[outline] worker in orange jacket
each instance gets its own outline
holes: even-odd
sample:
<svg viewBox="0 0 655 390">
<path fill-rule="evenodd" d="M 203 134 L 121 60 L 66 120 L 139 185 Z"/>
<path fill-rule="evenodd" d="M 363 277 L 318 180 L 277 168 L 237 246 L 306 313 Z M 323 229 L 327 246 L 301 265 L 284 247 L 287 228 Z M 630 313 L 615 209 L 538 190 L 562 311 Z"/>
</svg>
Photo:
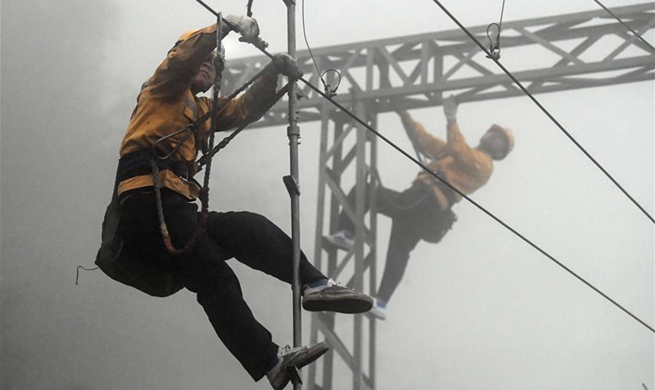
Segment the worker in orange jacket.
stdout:
<svg viewBox="0 0 655 390">
<path fill-rule="evenodd" d="M 197 294 L 197 301 L 204 309 L 217 335 L 255 381 L 266 375 L 273 389 L 283 389 L 290 380 L 288 368 L 294 366 L 299 368 L 314 361 L 328 350 L 325 341 L 309 347 L 281 348 L 273 342 L 270 332 L 256 320 L 244 299 L 238 279 L 225 261 L 233 257 L 250 267 L 288 283 L 292 282 L 292 242 L 288 235 L 263 216 L 247 212 L 210 212 L 207 217 L 206 232 L 183 258 L 175 257 L 165 247 L 160 227 L 165 221 L 173 246 L 183 248 L 196 233 L 199 217 L 196 201 L 202 187 L 192 178 L 198 168 L 196 162 L 199 151 L 206 149 L 211 120 L 201 121 L 218 103 L 217 132 L 241 126 L 256 120 L 275 102 L 278 74 L 294 80 L 302 76 L 293 59 L 287 55 L 276 55 L 250 88 L 239 97 L 229 101 L 222 97 L 216 102 L 200 95 L 212 86 L 217 76 L 212 51 L 216 46 L 216 24 L 183 34 L 142 88 L 121 146 L 115 189 L 103 223 L 103 241 L 95 262 L 112 278 L 155 296 L 170 296 L 184 287 Z M 299 273 L 302 286 L 302 305 L 306 310 L 354 313 L 368 311 L 372 305 L 371 298 L 325 277 L 302 253 Z M 255 20 L 248 17 L 229 15 L 223 24 L 221 37 L 235 29 L 247 41 L 258 39 L 259 28 Z M 160 204 L 164 221 L 157 213 Z M 155 198 L 159 187 L 161 200 Z"/>
<path fill-rule="evenodd" d="M 451 208 L 461 199 L 461 195 L 429 173 L 421 170 L 409 189 L 402 192 L 398 192 L 379 185 L 376 190 L 377 212 L 392 218 L 392 225 L 384 272 L 370 313 L 376 318 L 385 319 L 387 315 L 387 304 L 402 279 L 409 260 L 410 253 L 421 240 L 437 244 L 451 228 L 457 217 Z M 494 124 L 482 137 L 477 147 L 468 146 L 456 120 L 457 103 L 453 96 L 444 100 L 444 112 L 447 119 L 447 139 L 443 140 L 427 132 L 421 123 L 417 122 L 405 111 L 398 112 L 406 132 L 419 153 L 429 159 L 428 166 L 429 170 L 464 194 L 470 194 L 486 184 L 493 172 L 493 160 L 503 160 L 514 147 L 514 137 L 510 131 Z M 339 231 L 326 239 L 343 250 L 349 250 L 354 244 L 354 225 L 346 213 L 342 212 L 339 218 Z M 355 194 L 354 188 L 347 196 L 354 205 Z"/>
</svg>

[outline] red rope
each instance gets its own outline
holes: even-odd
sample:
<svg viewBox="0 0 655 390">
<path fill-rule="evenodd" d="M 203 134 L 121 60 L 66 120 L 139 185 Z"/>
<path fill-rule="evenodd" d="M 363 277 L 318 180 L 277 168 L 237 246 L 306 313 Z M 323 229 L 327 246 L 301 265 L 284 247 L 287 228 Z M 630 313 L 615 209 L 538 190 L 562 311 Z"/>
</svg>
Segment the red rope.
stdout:
<svg viewBox="0 0 655 390">
<path fill-rule="evenodd" d="M 209 200 L 207 188 L 203 188 L 200 193 L 199 197 L 201 201 L 202 207 L 198 217 L 197 225 L 193 235 L 184 247 L 180 249 L 175 248 L 169 235 L 166 223 L 162 220 L 161 229 L 165 247 L 170 254 L 176 257 L 184 257 L 190 254 L 196 247 L 206 232 L 209 211 L 208 202 Z"/>
</svg>

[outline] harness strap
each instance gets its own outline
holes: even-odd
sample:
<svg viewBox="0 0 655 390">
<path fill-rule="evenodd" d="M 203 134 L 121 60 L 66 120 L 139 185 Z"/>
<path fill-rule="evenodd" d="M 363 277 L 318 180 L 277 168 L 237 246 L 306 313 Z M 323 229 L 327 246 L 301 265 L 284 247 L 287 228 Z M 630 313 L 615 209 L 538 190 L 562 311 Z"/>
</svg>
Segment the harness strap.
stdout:
<svg viewBox="0 0 655 390">
<path fill-rule="evenodd" d="M 440 181 L 439 180 L 436 184 L 436 185 L 444 195 L 445 196 L 447 201 L 448 201 L 449 207 L 452 207 L 457 201 L 457 196 L 458 194 L 451 188 L 447 186 L 447 185 Z"/>
<path fill-rule="evenodd" d="M 140 150 L 122 156 L 119 160 L 117 178 L 118 176 L 118 182 L 121 182 L 132 177 L 152 174 L 149 158 L 150 158 L 150 150 Z M 178 176 L 188 181 L 190 178 L 188 163 L 181 161 L 173 161 L 169 159 L 163 160 L 157 159 L 156 164 L 160 171 L 163 170 L 170 170 Z"/>
</svg>

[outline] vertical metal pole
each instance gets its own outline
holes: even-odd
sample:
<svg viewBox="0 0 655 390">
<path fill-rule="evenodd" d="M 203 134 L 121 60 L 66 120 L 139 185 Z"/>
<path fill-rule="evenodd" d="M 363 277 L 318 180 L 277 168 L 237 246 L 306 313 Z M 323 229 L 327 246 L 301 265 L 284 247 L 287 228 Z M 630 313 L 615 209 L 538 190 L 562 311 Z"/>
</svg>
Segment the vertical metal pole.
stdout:
<svg viewBox="0 0 655 390">
<path fill-rule="evenodd" d="M 364 250 L 366 233 L 365 229 L 364 206 L 366 192 L 366 129 L 357 125 L 356 144 L 357 153 L 356 162 L 356 218 L 356 241 L 354 271 L 354 287 L 363 292 Z M 360 390 L 362 387 L 363 377 L 362 362 L 363 358 L 362 341 L 363 316 L 359 315 L 354 317 L 353 326 L 353 364 L 352 368 L 353 374 L 352 390 Z M 355 105 L 355 111 L 358 116 L 362 118 L 366 118 L 366 114 L 363 103 L 357 99 L 356 95 L 352 89 L 351 91 Z"/>
<path fill-rule="evenodd" d="M 321 133 L 319 154 L 318 195 L 316 214 L 315 245 L 314 250 L 314 266 L 321 271 L 323 268 L 322 254 L 323 250 L 323 229 L 325 218 L 325 214 L 326 182 L 328 157 L 326 152 L 328 148 L 329 116 L 332 108 L 325 102 L 321 108 Z M 320 317 L 320 313 L 312 313 L 311 320 L 310 340 L 309 343 L 313 345 L 318 341 Z M 319 363 L 309 365 L 307 390 L 317 390 L 317 367 Z M 329 353 L 322 358 L 323 367 L 326 367 L 325 359 L 329 357 Z M 320 388 L 325 390 L 325 386 Z M 325 368 L 323 374 L 325 377 Z"/>
<path fill-rule="evenodd" d="M 300 136 L 300 130 L 297 124 L 296 109 L 295 82 L 290 82 L 288 87 L 289 109 L 288 114 L 289 124 L 287 134 L 289 139 L 290 153 L 290 179 L 287 184 L 288 189 L 292 183 L 295 190 L 290 192 L 291 202 L 292 233 L 293 249 L 293 331 L 294 347 L 299 347 L 302 343 L 302 336 L 300 302 L 300 284 L 299 275 L 300 255 L 299 198 L 300 193 L 299 189 L 298 162 L 298 140 Z M 295 59 L 296 54 L 295 13 L 295 0 L 285 0 L 287 8 L 288 32 L 288 54 Z M 301 384 L 295 384 L 293 389 L 300 390 Z"/>
<path fill-rule="evenodd" d="M 377 187 L 377 183 L 369 193 L 370 210 L 369 219 L 369 225 L 372 244 L 369 255 L 373 260 L 370 266 L 369 273 L 369 295 L 375 295 L 378 284 L 377 279 L 377 210 L 376 193 Z M 376 367 L 377 360 L 376 356 L 377 350 L 376 342 L 377 326 L 377 320 L 369 318 L 369 333 L 368 337 L 369 343 L 369 368 L 368 373 L 370 381 L 370 389 L 376 389 Z M 377 173 L 378 150 L 377 145 L 377 137 L 370 138 L 370 166 L 371 172 Z M 378 118 L 377 113 L 373 113 L 372 126 L 377 129 L 378 127 Z"/>
</svg>

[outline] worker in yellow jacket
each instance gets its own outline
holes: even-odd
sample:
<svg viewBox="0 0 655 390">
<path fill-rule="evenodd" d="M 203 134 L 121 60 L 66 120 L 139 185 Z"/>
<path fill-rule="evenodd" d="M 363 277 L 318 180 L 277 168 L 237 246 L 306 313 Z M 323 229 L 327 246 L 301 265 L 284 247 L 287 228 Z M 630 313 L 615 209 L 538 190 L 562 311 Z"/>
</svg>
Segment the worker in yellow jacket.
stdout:
<svg viewBox="0 0 655 390">
<path fill-rule="evenodd" d="M 276 55 L 257 80 L 240 96 L 230 101 L 220 97 L 218 101 L 199 95 L 211 88 L 217 76 L 213 55 L 216 44 L 216 24 L 183 34 L 142 88 L 121 146 L 115 189 L 103 223 L 103 241 L 95 262 L 112 278 L 155 296 L 170 296 L 184 287 L 197 294 L 197 301 L 204 309 L 217 335 L 255 381 L 266 375 L 274 389 L 283 389 L 290 380 L 288 368 L 294 366 L 299 368 L 314 361 L 329 349 L 324 342 L 309 347 L 281 348 L 273 342 L 270 332 L 256 320 L 244 299 L 238 279 L 225 261 L 233 257 L 252 268 L 288 283 L 292 282 L 292 242 L 288 235 L 263 216 L 247 212 L 209 212 L 206 216 L 206 231 L 182 257 L 174 256 L 166 247 L 160 228 L 165 223 L 173 247 L 183 249 L 196 234 L 200 215 L 195 201 L 202 189 L 192 177 L 198 169 L 196 162 L 199 152 L 206 149 L 211 120 L 205 120 L 215 104 L 219 106 L 216 131 L 225 131 L 258 120 L 275 101 L 278 74 L 294 80 L 302 76 L 293 59 L 287 55 Z M 302 253 L 300 268 L 303 306 L 306 310 L 357 313 L 368 311 L 372 305 L 371 298 L 325 277 Z M 230 15 L 225 18 L 220 36 L 235 30 L 242 35 L 242 40 L 258 39 L 259 29 L 255 20 L 248 17 Z"/>
<path fill-rule="evenodd" d="M 433 243 L 439 242 L 457 220 L 452 208 L 462 196 L 426 171 L 421 171 L 407 190 L 399 192 L 380 186 L 376 187 L 376 203 L 378 212 L 393 219 L 384 272 L 370 313 L 380 319 L 385 319 L 387 314 L 387 304 L 402 279 L 409 260 L 410 253 L 421 239 Z M 428 169 L 466 195 L 472 193 L 487 183 L 493 171 L 493 160 L 503 160 L 514 147 L 514 137 L 510 131 L 494 124 L 482 137 L 477 147 L 469 147 L 456 121 L 457 103 L 453 95 L 444 101 L 444 112 L 447 119 L 447 139 L 444 140 L 431 134 L 405 111 L 398 112 L 408 136 L 418 151 L 429 160 Z M 346 213 L 342 212 L 339 218 L 339 231 L 326 239 L 343 250 L 349 250 L 354 243 L 354 225 Z M 355 189 L 349 193 L 349 198 L 354 205 Z"/>
</svg>

